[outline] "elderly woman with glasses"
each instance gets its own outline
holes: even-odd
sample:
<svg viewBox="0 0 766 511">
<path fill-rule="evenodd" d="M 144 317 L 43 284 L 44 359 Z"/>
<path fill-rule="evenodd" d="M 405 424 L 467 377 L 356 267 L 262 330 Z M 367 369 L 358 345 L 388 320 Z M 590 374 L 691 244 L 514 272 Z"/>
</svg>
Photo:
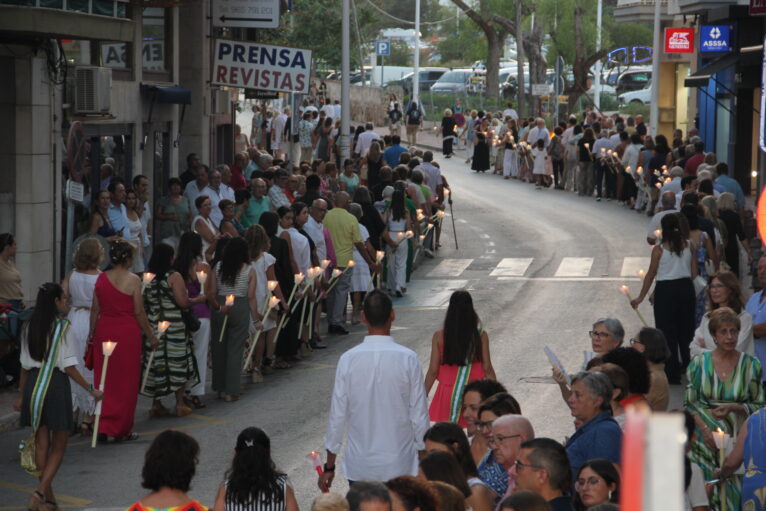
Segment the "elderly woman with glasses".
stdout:
<svg viewBox="0 0 766 511">
<path fill-rule="evenodd" d="M 623 344 L 625 333 L 624 329 L 621 323 L 618 319 L 606 317 L 597 319 L 592 325 L 592 329 L 588 332 L 591 342 L 592 352 L 584 351 L 584 359 L 581 370 L 586 370 L 591 359 L 602 356 Z M 558 383 L 563 399 L 567 402 L 571 392 L 565 375 L 554 366 L 552 370 L 554 380 Z"/>
<path fill-rule="evenodd" d="M 737 350 L 738 337 L 741 325 L 738 315 L 730 308 L 725 307 L 714 310 L 710 315 L 709 328 L 715 342 L 715 350 L 701 353 L 692 359 L 686 372 L 689 383 L 686 390 L 685 407 L 695 418 L 697 439 L 692 445 L 690 460 L 700 466 L 706 481 L 715 478 L 718 451 L 715 444 L 713 431 L 721 430 L 735 438 L 749 415 L 766 405 L 763 386 L 761 382 L 762 368 L 757 358 Z M 736 475 L 731 477 L 724 486 L 728 509 L 740 509 L 742 476 Z M 722 496 L 717 484 L 711 503 L 711 508 L 719 509 Z"/>
<path fill-rule="evenodd" d="M 573 474 L 578 474 L 581 468 L 587 460 L 599 458 L 607 459 L 615 463 L 619 463 L 622 434 L 621 428 L 612 416 L 611 405 L 613 388 L 609 379 L 605 374 L 598 372 L 580 372 L 573 376 L 571 394 L 567 402 L 575 420 L 576 430 L 566 443 L 566 448 Z"/>
<path fill-rule="evenodd" d="M 521 415 L 521 410 L 519 404 L 513 396 L 505 392 L 501 392 L 493 395 L 481 403 L 478 410 L 477 419 L 473 424 L 478 433 L 474 438 L 474 443 L 481 443 L 486 446 L 486 453 L 477 465 L 478 476 L 489 488 L 494 493 L 493 498 L 496 502 L 507 492 L 509 481 L 506 469 L 498 463 L 489 444 L 492 437 L 492 424 L 497 418 L 507 415 Z"/>
</svg>

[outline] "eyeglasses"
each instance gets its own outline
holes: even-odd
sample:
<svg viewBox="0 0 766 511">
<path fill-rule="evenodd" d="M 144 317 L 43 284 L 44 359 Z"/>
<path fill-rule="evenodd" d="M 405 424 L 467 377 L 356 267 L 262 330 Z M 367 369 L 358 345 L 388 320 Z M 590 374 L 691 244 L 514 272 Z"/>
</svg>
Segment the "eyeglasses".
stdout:
<svg viewBox="0 0 766 511">
<path fill-rule="evenodd" d="M 474 424 L 478 429 L 489 429 L 492 425 L 493 421 L 475 421 Z"/>
<path fill-rule="evenodd" d="M 576 482 L 576 486 L 579 488 L 583 488 L 587 486 L 596 486 L 600 484 L 601 480 L 595 477 L 590 477 L 592 478 L 584 479 L 578 479 Z"/>
<path fill-rule="evenodd" d="M 636 338 L 631 338 L 629 342 L 630 342 L 631 345 L 639 344 L 643 344 L 641 345 L 645 344 L 638 339 Z"/>
<path fill-rule="evenodd" d="M 594 337 L 595 336 L 601 338 L 606 338 L 611 336 L 611 334 L 607 332 L 606 332 L 589 331 L 588 333 L 590 337 Z"/>
<path fill-rule="evenodd" d="M 530 464 L 526 464 L 517 459 L 515 462 L 515 467 L 517 472 L 524 467 L 526 467 L 530 468 L 534 470 L 539 470 L 543 468 Z"/>
<path fill-rule="evenodd" d="M 508 439 L 516 438 L 521 436 L 519 433 L 515 435 L 506 436 L 502 435 L 495 435 L 491 438 L 489 439 L 488 443 L 492 445 L 497 444 L 499 444 Z"/>
</svg>

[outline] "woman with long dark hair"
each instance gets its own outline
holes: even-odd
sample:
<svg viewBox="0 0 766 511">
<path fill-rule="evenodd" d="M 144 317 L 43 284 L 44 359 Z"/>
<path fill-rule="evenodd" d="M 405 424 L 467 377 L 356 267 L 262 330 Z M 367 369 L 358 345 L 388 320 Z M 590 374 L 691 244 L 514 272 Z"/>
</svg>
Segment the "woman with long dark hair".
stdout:
<svg viewBox="0 0 766 511">
<path fill-rule="evenodd" d="M 435 422 L 446 421 L 457 422 L 462 427 L 468 427 L 462 416 L 462 398 L 465 386 L 468 382 L 487 378 L 494 381 L 496 377 L 490 358 L 489 341 L 487 333 L 482 329 L 469 292 L 460 289 L 452 294 L 442 329 L 433 333 L 431 357 L 425 380 L 427 394 L 437 379 L 439 384 L 429 410 L 430 419 Z"/>
<path fill-rule="evenodd" d="M 383 239 L 387 246 L 388 273 L 387 280 L 387 285 L 391 293 L 399 297 L 403 297 L 402 288 L 406 286 L 406 268 L 408 252 L 407 233 L 411 228 L 410 215 L 406 208 L 404 191 L 394 190 L 390 204 L 387 206 L 384 216 L 385 229 L 382 235 Z"/>
<path fill-rule="evenodd" d="M 577 511 L 584 511 L 605 503 L 619 503 L 620 473 L 611 461 L 604 459 L 595 459 L 586 462 L 580 469 L 575 482 L 576 494 L 574 504 Z"/>
<path fill-rule="evenodd" d="M 226 479 L 219 489 L 213 511 L 298 511 L 299 507 L 292 488 L 285 473 L 277 469 L 271 455 L 271 442 L 265 432 L 255 427 L 248 427 L 241 432 L 237 438 L 234 457 L 231 467 L 226 474 Z"/>
<path fill-rule="evenodd" d="M 661 219 L 662 243 L 655 245 L 652 250 L 650 264 L 639 296 L 631 301 L 632 308 L 637 308 L 648 293 L 654 280 L 657 280 L 654 297 L 654 310 L 655 324 L 665 335 L 671 354 L 665 369 L 670 384 L 680 384 L 682 374 L 690 360 L 690 344 L 693 338 L 695 327 L 695 294 L 692 280 L 698 275 L 696 258 L 691 255 L 695 249 L 693 244 L 683 237 L 679 214 L 668 214 Z"/>
<path fill-rule="evenodd" d="M 181 310 L 205 302 L 205 296 L 189 297 L 184 276 L 173 268 L 173 249 L 169 245 L 159 244 L 154 249 L 147 269 L 156 276 L 144 289 L 143 295 L 149 321 L 156 325 L 163 321 L 169 321 L 169 327 L 159 338 L 159 343 L 154 349 L 145 343 L 144 358 L 144 379 L 146 383 L 141 394 L 153 398 L 153 404 L 149 411 L 150 417 L 161 417 L 170 413 L 162 404 L 161 398 L 172 393 L 175 397 L 175 414 L 180 417 L 189 415 L 192 411 L 185 403 L 184 395 L 187 384 L 195 385 L 200 381 L 191 343 L 191 333 L 186 327 Z M 151 351 L 155 351 L 152 364 L 148 365 Z"/>
<path fill-rule="evenodd" d="M 110 242 L 119 238 L 122 233 L 118 233 L 114 228 L 109 218 L 108 212 L 110 201 L 110 194 L 108 190 L 100 190 L 96 196 L 92 212 L 89 232 L 98 234 Z"/>
<path fill-rule="evenodd" d="M 192 406 L 198 409 L 207 407 L 202 398 L 205 394 L 205 388 L 207 377 L 207 368 L 208 350 L 210 338 L 210 325 L 211 311 L 202 292 L 203 286 L 199 279 L 199 272 L 204 272 L 205 279 L 210 278 L 210 266 L 205 262 L 202 252 L 202 239 L 199 234 L 192 232 L 186 232 L 181 235 L 173 267 L 183 280 L 190 300 L 201 298 L 198 302 L 191 306 L 190 311 L 199 321 L 200 326 L 197 330 L 191 333 L 191 340 L 199 378 L 199 382 L 186 391 L 190 394 L 186 401 Z"/>
<path fill-rule="evenodd" d="M 473 157 L 471 169 L 477 172 L 486 172 L 490 167 L 490 149 L 492 141 L 488 119 L 486 117 L 476 124 L 474 129 L 475 135 L 475 143 L 473 151 Z"/>
<path fill-rule="evenodd" d="M 52 482 L 62 462 L 69 436 L 74 426 L 70 380 L 89 392 L 95 400 L 100 400 L 104 394 L 86 381 L 76 368 L 81 354 L 74 352 L 75 342 L 69 329 L 69 321 L 64 318 L 69 309 L 68 299 L 62 287 L 55 283 L 46 283 L 39 287 L 34 312 L 23 328 L 20 359 L 21 367 L 18 397 L 14 403 L 14 409 L 21 412 L 21 426 L 32 426 L 35 436 L 35 464 L 39 474 L 39 483 L 30 498 L 28 509 L 34 511 L 44 506 L 57 507 L 52 487 Z"/>
<path fill-rule="evenodd" d="M 594 165 L 593 146 L 595 142 L 595 136 L 592 128 L 586 128 L 577 142 L 578 152 L 577 187 L 578 195 L 592 198 L 594 186 Z"/>
<path fill-rule="evenodd" d="M 452 453 L 444 451 L 436 450 L 428 453 L 419 461 L 419 476 L 424 478 L 429 481 L 440 481 L 444 483 L 449 484 L 461 492 L 465 500 L 466 508 L 472 507 L 469 501 L 472 494 L 470 486 L 468 484 L 466 476 L 461 468 L 460 464 Z"/>
<path fill-rule="evenodd" d="M 210 285 L 206 287 L 206 296 L 214 312 L 212 318 L 213 389 L 226 402 L 239 400 L 240 388 L 240 376 L 242 369 L 245 343 L 249 335 L 251 321 L 259 328 L 261 317 L 256 297 L 256 272 L 251 266 L 247 242 L 241 238 L 233 238 L 228 242 L 221 261 L 213 268 L 214 274 L 208 281 Z M 228 296 L 233 296 L 233 304 L 227 306 L 226 301 Z"/>
</svg>

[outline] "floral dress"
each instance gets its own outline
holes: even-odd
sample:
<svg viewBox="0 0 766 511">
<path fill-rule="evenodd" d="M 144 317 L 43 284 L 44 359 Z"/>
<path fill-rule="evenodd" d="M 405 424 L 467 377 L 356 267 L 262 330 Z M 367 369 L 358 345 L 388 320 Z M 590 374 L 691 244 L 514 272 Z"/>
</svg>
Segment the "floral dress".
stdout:
<svg viewBox="0 0 766 511">
<path fill-rule="evenodd" d="M 714 369 L 712 356 L 714 352 L 705 352 L 692 359 L 687 369 L 688 384 L 685 396 L 685 408 L 696 416 L 700 417 L 711 430 L 715 431 L 719 428 L 731 436 L 733 443 L 746 417 L 733 413 L 719 421 L 712 415 L 712 410 L 720 405 L 737 404 L 744 406 L 750 414 L 766 405 L 763 386 L 761 382 L 762 369 L 759 360 L 745 353 L 740 353 L 739 359 L 734 371 L 726 380 L 721 381 Z M 706 481 L 715 478 L 714 470 L 718 467 L 718 454 L 705 445 L 701 432 L 697 430 L 697 441 L 693 444 L 689 459 L 701 467 Z M 728 481 L 726 488 L 727 509 L 733 511 L 741 510 L 742 476 L 734 475 Z M 718 509 L 720 505 L 720 486 L 716 485 L 711 503 L 711 509 Z"/>
<path fill-rule="evenodd" d="M 699 243 L 696 249 L 697 268 L 701 277 L 703 277 L 708 282 L 709 276 L 707 272 L 705 263 L 708 258 L 707 251 L 705 245 L 706 237 L 706 233 L 702 232 L 701 231 Z M 705 288 L 696 296 L 695 323 L 695 328 L 699 326 L 707 307 L 707 297 L 706 292 L 707 288 Z"/>
</svg>

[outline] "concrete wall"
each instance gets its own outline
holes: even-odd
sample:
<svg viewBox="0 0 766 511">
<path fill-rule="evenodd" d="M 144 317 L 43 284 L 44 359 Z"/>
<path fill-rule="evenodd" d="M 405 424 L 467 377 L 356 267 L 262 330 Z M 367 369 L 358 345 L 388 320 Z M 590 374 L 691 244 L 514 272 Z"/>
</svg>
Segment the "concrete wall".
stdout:
<svg viewBox="0 0 766 511">
<path fill-rule="evenodd" d="M 394 93 L 399 97 L 402 97 L 401 90 L 384 89 L 380 87 L 361 86 L 353 85 L 350 87 L 351 97 L 351 121 L 371 121 L 377 126 L 381 126 L 387 124 L 387 118 L 388 100 L 389 94 Z M 326 80 L 328 98 L 333 101 L 341 97 L 341 81 Z"/>
</svg>

